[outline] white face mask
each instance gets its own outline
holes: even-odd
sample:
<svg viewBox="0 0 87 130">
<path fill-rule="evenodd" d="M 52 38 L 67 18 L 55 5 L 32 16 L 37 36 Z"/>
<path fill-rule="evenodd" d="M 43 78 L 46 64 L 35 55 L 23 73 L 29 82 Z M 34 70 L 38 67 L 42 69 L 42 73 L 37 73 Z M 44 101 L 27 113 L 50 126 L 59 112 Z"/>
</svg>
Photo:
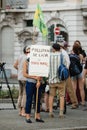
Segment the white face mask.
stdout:
<svg viewBox="0 0 87 130">
<path fill-rule="evenodd" d="M 27 54 L 27 59 L 30 58 L 30 53 Z"/>
</svg>

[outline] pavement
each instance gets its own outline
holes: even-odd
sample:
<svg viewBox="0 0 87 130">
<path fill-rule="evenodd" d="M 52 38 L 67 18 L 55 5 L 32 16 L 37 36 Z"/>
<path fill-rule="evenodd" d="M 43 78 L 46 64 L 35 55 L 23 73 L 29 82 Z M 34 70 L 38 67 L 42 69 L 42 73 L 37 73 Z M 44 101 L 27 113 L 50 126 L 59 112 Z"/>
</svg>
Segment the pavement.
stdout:
<svg viewBox="0 0 87 130">
<path fill-rule="evenodd" d="M 65 118 L 64 119 L 60 119 L 58 116 L 59 112 L 59 108 L 56 109 L 58 110 L 54 110 L 54 114 L 55 116 L 54 118 L 50 118 L 49 115 L 49 113 L 45 112 L 41 112 L 41 115 L 42 119 L 46 122 L 42 123 L 37 123 L 34 118 L 34 109 L 32 109 L 31 118 L 31 119 L 33 123 L 29 124 L 30 123 L 26 123 L 25 118 L 26 117 L 22 117 L 18 115 L 18 109 L 14 109 L 13 104 L 11 103 L 0 103 L 0 130 L 87 130 L 87 111 L 83 111 L 84 107 L 80 106 L 78 107 L 80 108 L 75 109 L 71 109 L 70 106 L 67 106 L 67 111 L 65 115 Z"/>
</svg>

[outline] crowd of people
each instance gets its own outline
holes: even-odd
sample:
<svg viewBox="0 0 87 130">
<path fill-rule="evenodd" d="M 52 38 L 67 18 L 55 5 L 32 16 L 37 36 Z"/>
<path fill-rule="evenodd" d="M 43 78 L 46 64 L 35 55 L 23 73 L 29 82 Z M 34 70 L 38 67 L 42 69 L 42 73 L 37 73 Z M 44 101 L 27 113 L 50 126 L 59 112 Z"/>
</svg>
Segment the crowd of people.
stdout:
<svg viewBox="0 0 87 130">
<path fill-rule="evenodd" d="M 87 66 L 87 59 L 85 51 L 82 48 L 80 41 L 76 40 L 73 45 L 72 50 L 69 52 L 67 51 L 69 46 L 67 42 L 57 42 L 52 45 L 52 48 L 50 52 L 50 60 L 49 73 L 49 77 L 45 77 L 33 76 L 29 75 L 29 63 L 30 59 L 29 55 L 30 51 L 30 47 L 26 46 L 25 48 L 24 46 L 23 52 L 24 54 L 20 56 L 14 64 L 14 68 L 17 69 L 18 73 L 19 89 L 18 105 L 19 111 L 19 115 L 25 117 L 27 123 L 32 123 L 31 117 L 32 103 L 33 98 L 34 96 L 34 101 L 35 117 L 35 121 L 43 123 L 44 121 L 41 117 L 40 112 L 43 111 L 43 107 L 41 105 L 42 92 L 42 88 L 44 88 L 44 92 L 43 90 L 44 96 L 44 101 L 45 105 L 44 112 L 49 112 L 49 117 L 53 118 L 54 117 L 53 108 L 54 98 L 58 93 L 59 103 L 59 118 L 63 118 L 65 117 L 64 112 L 65 96 L 66 98 L 66 102 L 67 104 L 71 104 L 71 109 L 76 109 L 80 106 L 78 105 L 86 106 L 84 86 L 86 82 Z M 58 76 L 57 74 L 57 70 L 61 63 L 60 64 L 60 59 L 61 53 L 63 56 L 63 63 L 67 68 L 69 71 L 69 75 L 67 79 L 61 81 Z M 72 63 L 75 71 L 75 68 L 81 71 L 77 73 L 79 74 L 74 73 L 74 71 L 71 71 L 73 68 L 72 69 Z M 44 87 L 42 87 L 43 85 L 44 83 Z M 76 67 L 77 62 L 78 64 Z M 77 66 L 80 66 L 80 68 L 78 67 Z M 79 97 L 78 95 L 79 93 Z"/>
</svg>

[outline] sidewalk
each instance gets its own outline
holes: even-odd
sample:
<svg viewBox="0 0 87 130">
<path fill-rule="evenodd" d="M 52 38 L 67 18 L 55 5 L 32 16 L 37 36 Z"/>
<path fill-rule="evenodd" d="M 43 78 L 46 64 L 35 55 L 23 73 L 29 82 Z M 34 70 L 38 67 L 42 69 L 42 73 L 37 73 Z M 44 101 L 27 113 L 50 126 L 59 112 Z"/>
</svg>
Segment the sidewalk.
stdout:
<svg viewBox="0 0 87 130">
<path fill-rule="evenodd" d="M 73 109 L 73 110 L 69 107 L 71 106 L 67 106 L 67 112 L 65 116 L 67 116 L 63 119 L 60 119 L 58 118 L 59 110 L 54 110 L 54 113 L 55 117 L 53 118 L 49 118 L 48 113 L 42 112 L 41 111 L 41 115 L 43 119 L 46 122 L 44 123 L 39 123 L 35 122 L 34 117 L 34 110 L 32 110 L 32 115 L 31 119 L 33 123 L 31 124 L 26 123 L 25 121 L 25 117 L 20 117 L 18 114 L 18 110 L 13 108 L 13 105 L 10 103 L 0 103 L 0 130 L 87 130 L 87 111 L 83 111 L 83 107 L 81 106 L 80 105 L 78 109 Z"/>
</svg>

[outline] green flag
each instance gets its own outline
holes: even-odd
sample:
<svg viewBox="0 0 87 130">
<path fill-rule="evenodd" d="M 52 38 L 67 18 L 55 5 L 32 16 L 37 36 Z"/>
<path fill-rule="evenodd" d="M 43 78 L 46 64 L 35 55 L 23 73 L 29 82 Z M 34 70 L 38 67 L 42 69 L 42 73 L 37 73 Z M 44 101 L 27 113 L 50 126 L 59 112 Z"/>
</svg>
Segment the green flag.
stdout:
<svg viewBox="0 0 87 130">
<path fill-rule="evenodd" d="M 39 4 L 37 4 L 37 8 L 34 15 L 33 25 L 39 28 L 40 30 L 40 31 L 44 37 L 47 36 L 48 32 L 46 25 L 44 22 L 44 18 L 41 8 Z"/>
</svg>

